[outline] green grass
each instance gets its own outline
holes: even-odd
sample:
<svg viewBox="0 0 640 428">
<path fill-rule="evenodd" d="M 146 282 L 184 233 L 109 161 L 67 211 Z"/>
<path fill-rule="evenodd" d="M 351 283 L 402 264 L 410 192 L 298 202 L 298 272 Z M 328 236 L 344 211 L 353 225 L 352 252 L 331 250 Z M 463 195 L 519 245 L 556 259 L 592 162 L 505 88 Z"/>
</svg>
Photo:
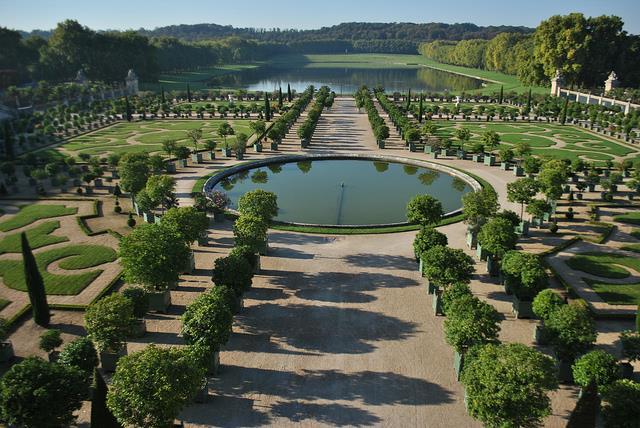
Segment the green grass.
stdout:
<svg viewBox="0 0 640 428">
<path fill-rule="evenodd" d="M 640 253 L 640 244 L 631 244 L 621 247 L 624 251 L 625 250 L 633 252 Z"/>
<path fill-rule="evenodd" d="M 640 283 L 628 284 L 613 284 L 584 278 L 583 280 L 597 293 L 602 300 L 611 305 L 640 305 Z"/>
<path fill-rule="evenodd" d="M 614 221 L 636 225 L 640 225 L 640 211 L 636 212 L 633 212 L 616 216 L 614 217 Z M 638 230 L 633 232 L 638 233 Z M 633 236 L 638 237 L 638 234 Z"/>
<path fill-rule="evenodd" d="M 50 273 L 46 270 L 47 266 L 61 259 L 59 265 L 61 269 L 71 270 L 88 268 L 114 261 L 117 256 L 115 251 L 108 247 L 96 245 L 70 245 L 65 247 L 38 253 L 35 257 L 37 264 L 44 281 L 46 293 L 53 295 L 76 295 L 100 275 L 103 270 L 96 270 L 84 273 L 59 275 Z M 0 275 L 3 279 L 4 284 L 10 288 L 22 291 L 27 291 L 24 275 L 24 269 L 22 260 L 0 260 Z"/>
<path fill-rule="evenodd" d="M 637 239 L 640 239 L 640 229 L 633 229 L 630 233 L 631 236 Z"/>
<path fill-rule="evenodd" d="M 625 267 L 633 268 L 636 271 L 640 271 L 640 259 L 618 254 L 592 252 L 578 254 L 565 262 L 572 269 L 577 270 L 597 276 L 605 278 L 616 279 L 628 278 L 631 274 Z"/>
<path fill-rule="evenodd" d="M 122 154 L 143 152 L 164 154 L 162 147 L 162 143 L 169 140 L 175 140 L 178 144 L 187 146 L 193 150 L 193 145 L 187 135 L 188 130 L 201 128 L 203 132 L 202 140 L 212 139 L 218 142 L 220 146 L 223 140 L 217 133 L 219 126 L 224 122 L 229 122 L 236 133 L 244 133 L 250 137 L 252 133 L 249 120 L 231 119 L 212 119 L 208 120 L 168 120 L 146 121 L 130 123 L 117 123 L 107 128 L 79 137 L 71 139 L 66 143 L 56 149 L 75 156 L 81 153 L 104 156 L 110 153 Z M 233 134 L 227 138 L 227 142 L 231 145 L 235 144 L 236 138 Z M 204 149 L 204 145 L 200 144 L 197 149 Z"/>
<path fill-rule="evenodd" d="M 51 235 L 51 233 L 60 227 L 60 221 L 49 221 L 25 231 L 31 248 L 35 249 L 54 244 L 68 241 L 68 237 Z M 0 242 L 0 254 L 7 253 L 21 253 L 21 233 L 16 233 L 4 237 Z"/>
<path fill-rule="evenodd" d="M 4 309 L 7 306 L 11 303 L 11 301 L 3 298 L 0 298 L 0 310 Z"/>
<path fill-rule="evenodd" d="M 63 205 L 41 205 L 35 204 L 21 207 L 20 211 L 12 218 L 0 223 L 0 231 L 4 232 L 16 229 L 30 224 L 41 219 L 76 214 L 77 208 L 74 207 L 68 208 Z"/>
</svg>

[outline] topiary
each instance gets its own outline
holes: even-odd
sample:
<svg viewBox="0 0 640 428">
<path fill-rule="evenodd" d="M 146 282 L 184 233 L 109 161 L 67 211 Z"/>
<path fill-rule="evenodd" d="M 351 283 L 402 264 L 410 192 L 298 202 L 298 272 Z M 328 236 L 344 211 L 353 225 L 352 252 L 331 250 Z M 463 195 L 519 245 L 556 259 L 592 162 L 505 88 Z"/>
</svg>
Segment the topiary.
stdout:
<svg viewBox="0 0 640 428">
<path fill-rule="evenodd" d="M 130 287 L 123 290 L 122 295 L 131 300 L 133 304 L 133 313 L 136 318 L 140 319 L 145 316 L 149 309 L 149 296 L 146 290 L 141 287 Z"/>
<path fill-rule="evenodd" d="M 253 269 L 249 263 L 244 257 L 237 255 L 229 255 L 229 256 L 215 259 L 212 280 L 218 286 L 227 286 L 234 290 L 236 296 L 241 296 L 243 292 L 250 289 L 253 275 Z"/>
<path fill-rule="evenodd" d="M 417 195 L 407 204 L 407 216 L 408 222 L 425 226 L 436 224 L 440 221 L 444 213 L 442 205 L 437 199 L 430 195 Z"/>
<path fill-rule="evenodd" d="M 602 414 L 606 427 L 627 428 L 637 428 L 637 421 L 640 420 L 640 383 L 625 379 L 623 380 L 618 380 L 603 390 L 603 401 Z"/>
<path fill-rule="evenodd" d="M 469 283 L 473 274 L 475 265 L 472 258 L 466 254 L 463 250 L 436 245 L 421 255 L 424 276 L 437 285 L 445 288 L 452 284 L 460 282 Z"/>
<path fill-rule="evenodd" d="M 253 215 L 263 219 L 267 223 L 271 221 L 278 213 L 277 196 L 272 192 L 265 191 L 261 189 L 257 189 L 246 193 L 238 199 L 238 211 L 242 214 L 249 215 Z"/>
<path fill-rule="evenodd" d="M 43 332 L 40 336 L 39 347 L 46 352 L 52 352 L 56 348 L 62 345 L 63 341 L 61 337 L 61 332 L 57 329 L 50 329 Z"/>
<path fill-rule="evenodd" d="M 610 384 L 619 378 L 619 370 L 617 360 L 614 356 L 602 350 L 594 350 L 580 357 L 572 366 L 573 376 L 575 383 L 585 388 L 589 386 L 594 386 L 601 388 Z"/>
<path fill-rule="evenodd" d="M 133 305 L 133 301 L 118 293 L 114 293 L 99 300 L 91 304 L 87 309 L 85 315 L 85 327 L 89 336 L 100 351 L 105 351 L 116 352 L 122 348 L 124 340 L 130 335 L 132 325 L 134 320 Z"/>
<path fill-rule="evenodd" d="M 451 285 L 444 290 L 442 294 L 442 304 L 445 314 L 450 306 L 455 300 L 464 296 L 472 296 L 471 290 L 468 284 L 460 282 Z"/>
<path fill-rule="evenodd" d="M 133 217 L 132 213 L 129 213 L 129 215 L 127 221 L 127 225 L 131 228 L 132 228 L 136 225 L 136 221 Z"/>
<path fill-rule="evenodd" d="M 497 341 L 500 326 L 501 316 L 493 306 L 480 300 L 476 297 L 471 295 L 464 295 L 450 302 L 448 306 L 447 318 L 444 323 L 445 336 L 447 343 L 453 347 L 458 353 L 462 353 L 470 347 Z"/>
<path fill-rule="evenodd" d="M 248 246 L 252 248 L 257 252 L 258 249 L 264 245 L 267 239 L 267 233 L 268 227 L 263 218 L 252 214 L 242 214 L 235 222 L 233 226 L 233 231 L 236 245 L 241 246 Z"/>
<path fill-rule="evenodd" d="M 219 350 L 220 346 L 226 343 L 230 336 L 233 320 L 232 313 L 223 290 L 218 287 L 214 288 L 196 298 L 192 303 L 187 306 L 185 313 L 181 317 L 182 323 L 182 327 L 181 331 L 186 343 L 192 345 L 211 351 L 215 351 Z"/>
<path fill-rule="evenodd" d="M 121 213 L 122 209 L 122 207 L 118 205 L 114 206 L 114 212 L 118 214 Z"/>
<path fill-rule="evenodd" d="M 64 365 L 76 367 L 82 370 L 86 375 L 88 380 L 93 374 L 94 367 L 97 367 L 99 362 L 97 353 L 92 341 L 87 337 L 81 337 L 69 343 L 62 349 L 57 362 Z"/>
<path fill-rule="evenodd" d="M 557 293 L 550 289 L 540 291 L 533 300 L 532 309 L 535 315 L 543 321 L 547 320 L 553 311 L 554 311 L 565 304 L 562 298 Z"/>
<path fill-rule="evenodd" d="M 251 266 L 255 269 L 258 259 L 255 249 L 250 246 L 246 245 L 237 245 L 230 251 L 229 255 L 238 256 L 245 258 L 249 262 Z"/>
<path fill-rule="evenodd" d="M 597 337 L 597 332 L 595 328 L 595 324 L 587 308 L 582 305 L 572 304 L 567 304 L 559 307 L 550 313 L 545 325 L 551 336 L 550 338 L 555 352 L 559 359 L 566 361 L 571 361 L 578 355 L 588 350 L 593 344 Z"/>
<path fill-rule="evenodd" d="M 446 246 L 448 245 L 448 240 L 446 235 L 431 227 L 421 227 L 414 240 L 413 246 L 416 259 L 418 260 L 424 252 L 437 245 Z"/>
</svg>

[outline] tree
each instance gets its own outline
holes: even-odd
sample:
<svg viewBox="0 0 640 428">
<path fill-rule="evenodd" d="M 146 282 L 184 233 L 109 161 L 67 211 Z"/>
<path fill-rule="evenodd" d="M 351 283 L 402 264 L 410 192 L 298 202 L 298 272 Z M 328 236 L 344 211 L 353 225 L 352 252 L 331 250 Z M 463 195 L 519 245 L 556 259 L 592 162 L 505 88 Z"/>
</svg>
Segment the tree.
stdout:
<svg viewBox="0 0 640 428">
<path fill-rule="evenodd" d="M 92 341 L 87 337 L 81 337 L 69 343 L 62 349 L 57 362 L 60 364 L 78 368 L 85 374 L 88 385 L 95 368 L 99 365 L 98 356 Z"/>
<path fill-rule="evenodd" d="M 602 414 L 606 427 L 625 428 L 637 428 L 637 421 L 640 420 L 640 384 L 631 380 L 623 379 L 615 382 L 604 390 L 603 395 L 603 403 Z"/>
<path fill-rule="evenodd" d="M 123 155 L 118 164 L 118 173 L 120 177 L 120 186 L 132 195 L 132 199 L 138 192 L 144 188 L 150 175 L 149 162 L 149 155 L 145 153 L 128 153 Z"/>
<path fill-rule="evenodd" d="M 292 95 L 290 84 L 287 84 L 287 98 L 288 102 L 291 102 L 293 98 Z"/>
<path fill-rule="evenodd" d="M 542 219 L 545 213 L 549 212 L 551 206 L 546 202 L 542 200 L 538 199 L 533 199 L 535 200 L 530 201 L 527 207 L 526 212 L 530 214 L 534 218 Z"/>
<path fill-rule="evenodd" d="M 500 91 L 498 100 L 498 104 L 502 104 L 503 103 L 504 93 L 504 88 L 501 84 Z"/>
<path fill-rule="evenodd" d="M 241 214 L 234 224 L 233 230 L 236 245 L 246 245 L 257 251 L 263 246 L 264 246 L 267 239 L 267 234 L 268 226 L 262 218 L 251 214 Z"/>
<path fill-rule="evenodd" d="M 43 350 L 48 353 L 52 352 L 55 348 L 59 347 L 63 342 L 60 330 L 56 329 L 50 329 L 43 332 L 40 336 L 39 347 Z"/>
<path fill-rule="evenodd" d="M 526 177 L 528 178 L 522 178 L 507 184 L 507 197 L 509 202 L 520 203 L 521 205 L 521 209 L 520 218 L 523 219 L 524 205 L 529 203 L 539 190 L 539 184 L 535 179 Z"/>
<path fill-rule="evenodd" d="M 538 176 L 538 181 L 540 184 L 540 190 L 546 195 L 549 200 L 556 200 L 560 198 L 563 192 L 563 186 L 566 182 L 567 178 L 566 166 L 562 161 L 554 159 L 543 162 L 542 168 Z"/>
<path fill-rule="evenodd" d="M 183 236 L 174 229 L 160 224 L 146 224 L 138 227 L 121 239 L 119 254 L 127 282 L 142 285 L 148 289 L 155 290 L 165 290 L 178 280 L 179 273 L 187 263 L 189 259 L 190 250 L 185 241 Z"/>
<path fill-rule="evenodd" d="M 547 393 L 558 388 L 553 360 L 538 351 L 521 344 L 489 344 L 475 348 L 468 354 L 461 380 L 465 387 L 469 414 L 486 426 L 495 427 L 532 427 L 540 425 L 543 419 L 551 413 L 551 403 Z"/>
<path fill-rule="evenodd" d="M 222 287 L 213 287 L 212 289 L 198 296 L 192 303 L 188 305 L 185 312 L 182 316 L 182 327 L 181 331 L 185 340 L 189 345 L 193 345 L 210 352 L 219 350 L 220 346 L 227 343 L 230 336 L 233 320 L 233 316 L 224 295 L 222 291 Z"/>
<path fill-rule="evenodd" d="M 13 366 L 0 380 L 0 405 L 4 421 L 15 426 L 52 428 L 71 425 L 75 420 L 74 411 L 80 409 L 82 402 L 88 394 L 88 388 L 82 371 L 78 368 L 47 362 L 37 357 L 28 357 L 21 362 Z"/>
<path fill-rule="evenodd" d="M 450 345 L 460 354 L 464 353 L 473 346 L 480 345 L 497 341 L 500 325 L 501 317 L 495 308 L 491 305 L 482 301 L 476 297 L 471 295 L 466 295 L 458 298 L 449 303 L 447 310 L 447 318 L 444 323 L 445 338 L 448 344 Z"/>
<path fill-rule="evenodd" d="M 435 246 L 438 245 L 445 247 L 447 246 L 448 242 L 447 236 L 432 227 L 421 227 L 414 240 L 413 246 L 416 259 L 420 259 L 422 254 L 426 251 Z"/>
<path fill-rule="evenodd" d="M 478 235 L 478 241 L 482 247 L 482 249 L 488 251 L 490 254 L 499 259 L 504 255 L 506 251 L 513 249 L 517 243 L 518 237 L 514 230 L 512 223 L 504 218 L 496 217 L 491 219 L 485 224 L 481 228 Z"/>
<path fill-rule="evenodd" d="M 195 207 L 176 207 L 168 210 L 162 218 L 162 224 L 167 227 L 175 230 L 183 239 L 189 246 L 205 233 L 209 225 L 209 220 L 205 212 L 198 211 Z"/>
<path fill-rule="evenodd" d="M 283 94 L 282 89 L 283 88 L 279 87 L 278 94 L 278 107 L 280 110 L 283 106 Z"/>
<path fill-rule="evenodd" d="M 491 130 L 484 132 L 482 139 L 485 149 L 486 149 L 490 152 L 492 151 L 499 145 L 500 141 L 500 135 L 496 132 Z"/>
<path fill-rule="evenodd" d="M 202 385 L 205 370 L 193 357 L 191 350 L 175 348 L 161 348 L 152 344 L 143 350 L 122 358 L 119 362 L 107 395 L 107 405 L 121 425 L 145 427 L 165 427 L 170 426 L 183 407 L 193 399 Z"/>
<path fill-rule="evenodd" d="M 111 411 L 107 407 L 106 403 L 108 388 L 99 370 L 94 369 L 95 387 L 92 395 L 91 416 L 91 426 L 106 428 L 121 428 L 121 426 Z"/>
<path fill-rule="evenodd" d="M 422 123 L 423 119 L 424 112 L 423 99 L 424 98 L 422 92 L 420 95 L 419 102 L 418 115 L 418 119 L 419 123 Z"/>
<path fill-rule="evenodd" d="M 234 135 L 235 132 L 231 125 L 227 122 L 224 122 L 218 126 L 218 135 L 224 139 L 224 144 L 226 148 L 227 146 L 227 136 L 232 135 Z"/>
<path fill-rule="evenodd" d="M 277 199 L 277 195 L 272 192 L 265 191 L 261 189 L 255 189 L 257 190 L 250 191 L 241 196 L 238 201 L 238 211 L 242 214 L 257 216 L 261 218 L 267 223 L 271 221 L 278 213 Z"/>
<path fill-rule="evenodd" d="M 545 324 L 551 335 L 551 341 L 555 352 L 559 359 L 563 361 L 571 361 L 578 355 L 586 351 L 592 346 L 596 339 L 597 335 L 594 322 L 588 310 L 585 306 L 577 304 L 568 304 L 560 307 L 551 313 Z"/>
<path fill-rule="evenodd" d="M 134 319 L 133 306 L 133 302 L 129 299 L 118 293 L 114 293 L 99 300 L 91 304 L 87 309 L 85 315 L 85 325 L 88 335 L 95 344 L 99 351 L 116 352 L 121 349 L 127 337 L 129 336 Z"/>
<path fill-rule="evenodd" d="M 264 115 L 265 119 L 267 122 L 271 120 L 271 108 L 268 96 L 268 95 L 265 91 L 264 98 L 264 109 L 265 113 Z"/>
<path fill-rule="evenodd" d="M 253 274 L 253 269 L 249 262 L 243 257 L 239 255 L 229 255 L 229 256 L 215 259 L 212 279 L 216 286 L 222 286 L 231 288 L 235 293 L 236 296 L 241 296 L 244 291 L 248 290 L 251 286 Z"/>
<path fill-rule="evenodd" d="M 431 281 L 435 284 L 445 288 L 454 283 L 462 282 L 469 283 L 474 271 L 474 260 L 460 249 L 454 249 L 440 245 L 436 245 L 420 255 L 423 262 L 423 274 Z"/>
<path fill-rule="evenodd" d="M 11 129 L 10 125 L 10 121 L 5 121 L 3 129 L 4 129 L 4 145 L 5 157 L 10 160 L 14 158 L 14 138 Z"/>
<path fill-rule="evenodd" d="M 250 128 L 256 136 L 256 139 L 260 138 L 265 132 L 266 128 L 266 124 L 265 121 L 261 120 L 256 120 L 258 121 L 254 121 L 250 122 Z"/>
<path fill-rule="evenodd" d="M 198 148 L 198 143 L 202 136 L 203 135 L 202 128 L 196 128 L 188 131 L 187 130 L 187 135 L 188 137 L 192 142 L 194 146 L 194 151 L 197 152 Z"/>
<path fill-rule="evenodd" d="M 32 308 L 34 322 L 40 326 L 47 327 L 50 322 L 50 315 L 49 308 L 46 296 L 45 285 L 32 252 L 25 232 L 21 232 L 21 242 L 25 281 L 27 287 L 29 298 Z"/>
<path fill-rule="evenodd" d="M 188 147 L 184 146 L 178 146 L 175 150 L 174 155 L 175 153 L 176 158 L 183 160 L 185 160 L 190 156 L 191 152 L 191 151 Z"/>
<path fill-rule="evenodd" d="M 550 289 L 545 289 L 538 293 L 533 300 L 532 307 L 534 314 L 544 322 L 549 318 L 552 312 L 565 304 L 562 298 L 554 291 Z"/>
<path fill-rule="evenodd" d="M 498 197 L 497 194 L 493 188 L 487 186 L 482 188 L 482 190 L 468 193 L 464 195 L 462 199 L 463 205 L 463 212 L 466 222 L 470 228 L 475 229 L 482 225 L 489 218 L 495 216 L 499 209 Z"/>
<path fill-rule="evenodd" d="M 575 361 L 572 367 L 575 383 L 584 388 L 595 387 L 599 390 L 607 386 L 615 381 L 619 378 L 619 369 L 617 360 L 614 356 L 603 350 L 594 350 L 585 354 Z"/>
<path fill-rule="evenodd" d="M 444 213 L 442 205 L 437 199 L 430 195 L 417 195 L 407 204 L 407 218 L 410 223 L 419 224 L 423 226 L 433 225 L 439 223 Z"/>
<path fill-rule="evenodd" d="M 464 146 L 469 140 L 471 136 L 471 133 L 468 128 L 463 127 L 455 130 L 455 134 L 456 138 L 460 141 L 460 148 L 464 148 Z"/>
<path fill-rule="evenodd" d="M 141 319 L 145 316 L 149 309 L 150 303 L 149 294 L 144 288 L 140 287 L 132 286 L 127 288 L 122 291 L 123 296 L 124 296 L 132 302 L 133 306 L 133 313 L 135 318 Z"/>
<path fill-rule="evenodd" d="M 161 204 L 164 207 L 168 205 L 167 201 L 172 201 L 175 197 L 174 193 L 176 184 L 175 178 L 167 175 L 151 175 L 146 184 L 145 189 L 146 193 L 150 200 L 152 206 L 142 211 L 147 211 Z M 140 205 L 140 195 L 139 193 L 138 198 L 138 205 Z"/>
</svg>

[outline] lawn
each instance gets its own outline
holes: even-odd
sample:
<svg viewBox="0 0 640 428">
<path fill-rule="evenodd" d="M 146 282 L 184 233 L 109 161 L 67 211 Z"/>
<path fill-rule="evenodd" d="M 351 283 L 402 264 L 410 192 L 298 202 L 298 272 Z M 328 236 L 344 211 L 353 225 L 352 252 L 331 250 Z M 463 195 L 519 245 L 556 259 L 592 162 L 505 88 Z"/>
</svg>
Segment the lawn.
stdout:
<svg viewBox="0 0 640 428">
<path fill-rule="evenodd" d="M 75 295 L 79 293 L 102 273 L 102 270 L 94 270 L 86 273 L 60 275 L 49 273 L 46 267 L 60 259 L 59 267 L 66 270 L 72 270 L 88 268 L 114 261 L 117 256 L 115 251 L 108 247 L 96 245 L 70 245 L 60 248 L 41 252 L 35 255 L 37 264 L 44 281 L 46 293 L 53 295 Z M 0 275 L 3 279 L 4 284 L 10 288 L 22 291 L 27 291 L 24 275 L 24 268 L 22 260 L 0 260 Z"/>
<path fill-rule="evenodd" d="M 640 239 L 640 229 L 633 229 L 630 233 L 630 235 L 637 239 Z"/>
<path fill-rule="evenodd" d="M 614 217 L 614 221 L 636 225 L 640 225 L 640 211 L 636 212 L 632 212 L 620 215 Z M 637 238 L 640 234 L 638 230 L 637 230 L 633 232 L 639 235 L 633 235 Z"/>
<path fill-rule="evenodd" d="M 35 204 L 21 207 L 20 211 L 12 218 L 0 223 L 0 231 L 4 232 L 16 229 L 30 224 L 41 219 L 76 214 L 77 208 L 73 207 L 69 208 L 63 205 L 43 205 Z"/>
<path fill-rule="evenodd" d="M 4 309 L 7 306 L 11 303 L 11 301 L 3 298 L 0 298 L 0 310 Z"/>
<path fill-rule="evenodd" d="M 624 251 L 625 250 L 633 252 L 640 253 L 640 244 L 631 244 L 621 247 Z"/>
<path fill-rule="evenodd" d="M 580 271 L 604 278 L 617 279 L 621 279 L 629 277 L 632 274 L 624 267 L 628 267 L 640 272 L 640 259 L 619 254 L 592 252 L 578 254 L 565 262 L 572 269 Z"/>
<path fill-rule="evenodd" d="M 60 221 L 48 221 L 26 231 L 26 235 L 31 248 L 34 249 L 40 248 L 45 246 L 68 241 L 68 237 L 51 235 L 51 233 L 60 227 Z M 7 253 L 21 253 L 21 233 L 16 233 L 4 237 L 0 242 L 0 254 Z"/>
<path fill-rule="evenodd" d="M 105 156 L 110 153 L 118 153 L 118 154 L 143 152 L 164 154 L 162 147 L 163 142 L 173 140 L 180 145 L 185 145 L 193 150 L 193 144 L 186 134 L 190 130 L 201 128 L 203 132 L 202 141 L 212 139 L 220 144 L 224 141 L 218 134 L 218 129 L 222 123 L 228 122 L 234 130 L 235 134 L 244 133 L 250 137 L 252 133 L 249 120 L 230 120 L 215 119 L 211 120 L 166 120 L 146 121 L 130 123 L 118 123 L 106 128 L 70 140 L 57 149 L 68 155 L 76 156 L 83 152 L 93 156 Z M 233 134 L 226 139 L 229 144 L 235 144 L 236 138 Z M 198 149 L 204 149 L 204 144 L 199 144 Z"/>
<path fill-rule="evenodd" d="M 604 282 L 587 279 L 583 279 L 599 296 L 603 300 L 607 303 L 613 305 L 640 305 L 640 283 L 628 284 L 612 284 Z"/>
</svg>

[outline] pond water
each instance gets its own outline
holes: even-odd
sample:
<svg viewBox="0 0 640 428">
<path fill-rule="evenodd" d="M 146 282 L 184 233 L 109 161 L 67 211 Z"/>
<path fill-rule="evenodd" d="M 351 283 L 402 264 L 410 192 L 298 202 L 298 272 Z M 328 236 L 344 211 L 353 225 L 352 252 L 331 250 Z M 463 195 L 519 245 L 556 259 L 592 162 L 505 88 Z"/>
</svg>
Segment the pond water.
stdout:
<svg viewBox="0 0 640 428">
<path fill-rule="evenodd" d="M 276 220 L 287 222 L 306 223 L 329 225 L 371 225 L 406 222 L 406 205 L 413 196 L 420 194 L 429 194 L 440 200 L 446 213 L 461 208 L 461 197 L 472 189 L 468 183 L 461 179 L 436 170 L 405 164 L 383 161 L 340 159 L 324 160 L 306 160 L 298 162 L 283 163 L 245 170 L 224 179 L 213 188 L 226 192 L 231 200 L 230 208 L 236 208 L 239 197 L 245 193 L 258 188 L 276 193 L 278 200 L 279 212 Z"/>
<path fill-rule="evenodd" d="M 241 88 L 253 91 L 272 91 L 282 87 L 285 91 L 288 83 L 295 91 L 302 92 L 310 85 L 317 87 L 326 85 L 339 94 L 353 93 L 363 85 L 373 88 L 377 86 L 383 86 L 388 93 L 396 91 L 405 92 L 410 89 L 414 92 L 437 92 L 470 90 L 480 88 L 483 82 L 479 80 L 442 71 L 426 68 L 373 68 L 369 69 L 361 68 L 342 68 L 312 67 L 297 66 L 292 68 L 276 67 L 265 67 L 228 74 L 211 79 L 207 85 L 213 88 Z"/>
</svg>

